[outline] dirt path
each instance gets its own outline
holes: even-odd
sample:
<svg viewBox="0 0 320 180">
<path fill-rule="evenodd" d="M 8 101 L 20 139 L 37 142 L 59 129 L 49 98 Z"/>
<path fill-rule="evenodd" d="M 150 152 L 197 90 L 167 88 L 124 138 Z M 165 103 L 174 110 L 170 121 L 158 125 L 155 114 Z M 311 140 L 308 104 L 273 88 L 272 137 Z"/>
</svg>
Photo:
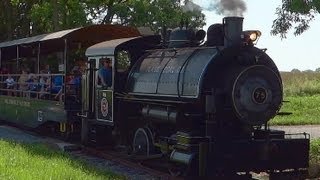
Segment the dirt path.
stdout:
<svg viewBox="0 0 320 180">
<path fill-rule="evenodd" d="M 318 138 L 320 138 L 320 125 L 299 125 L 297 126 L 271 126 L 270 129 L 284 130 L 286 133 L 287 134 L 301 133 L 305 132 L 310 134 L 311 139 Z"/>
</svg>

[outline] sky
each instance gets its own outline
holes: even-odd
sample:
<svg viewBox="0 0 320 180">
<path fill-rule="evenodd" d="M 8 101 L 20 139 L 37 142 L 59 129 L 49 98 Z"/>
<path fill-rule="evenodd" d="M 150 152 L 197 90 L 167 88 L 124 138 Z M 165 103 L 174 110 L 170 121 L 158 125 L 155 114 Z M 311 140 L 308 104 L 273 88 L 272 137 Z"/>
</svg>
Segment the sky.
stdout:
<svg viewBox="0 0 320 180">
<path fill-rule="evenodd" d="M 293 36 L 293 31 L 289 32 L 286 39 L 281 40 L 280 36 L 273 36 L 270 34 L 273 20 L 276 19 L 275 11 L 281 4 L 281 0 L 245 0 L 247 7 L 247 11 L 243 15 L 244 19 L 243 26 L 243 30 L 259 30 L 263 33 L 256 46 L 260 48 L 267 48 L 267 54 L 271 57 L 278 67 L 280 71 L 290 71 L 295 68 L 301 70 L 314 70 L 320 66 L 320 19 L 318 15 L 315 20 L 311 22 L 309 29 L 301 35 L 297 36 Z M 217 23 L 221 23 L 223 16 L 217 15 L 216 12 L 206 10 L 212 0 L 193 0 L 193 2 L 199 5 L 203 8 L 203 12 L 206 16 L 206 26 L 202 29 L 206 30 L 212 24 Z"/>
</svg>

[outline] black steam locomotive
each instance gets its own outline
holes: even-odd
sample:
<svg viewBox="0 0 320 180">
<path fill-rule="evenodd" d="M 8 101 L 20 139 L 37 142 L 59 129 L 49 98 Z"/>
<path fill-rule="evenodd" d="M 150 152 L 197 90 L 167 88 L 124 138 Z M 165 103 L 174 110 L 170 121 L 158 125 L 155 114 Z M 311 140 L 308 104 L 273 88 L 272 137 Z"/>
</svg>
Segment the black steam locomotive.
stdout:
<svg viewBox="0 0 320 180">
<path fill-rule="evenodd" d="M 101 135 L 93 135 L 102 127 L 94 123 L 90 123 L 90 119 L 103 119 L 102 112 L 96 113 L 103 110 L 103 99 L 108 99 L 110 93 L 112 105 L 109 110 L 114 115 L 108 117 L 110 125 L 106 130 L 100 130 L 120 137 L 120 144 L 131 145 L 133 154 L 143 156 L 151 156 L 155 154 L 162 154 L 175 166 L 174 170 L 188 175 L 205 176 L 216 176 L 241 173 L 248 175 L 250 171 L 260 172 L 266 171 L 277 177 L 284 174 L 303 174 L 308 166 L 309 138 L 305 135 L 287 135 L 282 131 L 269 130 L 267 122 L 277 114 L 282 104 L 283 96 L 282 82 L 278 69 L 270 57 L 262 50 L 255 47 L 254 42 L 262 34 L 258 31 L 243 31 L 242 26 L 243 18 L 237 17 L 225 17 L 222 24 L 215 24 L 210 27 L 207 33 L 207 41 L 201 45 L 205 35 L 204 31 L 194 31 L 187 28 L 179 28 L 172 31 L 168 42 L 164 48 L 152 48 L 147 45 L 150 38 L 135 38 L 105 42 L 88 48 L 87 53 L 88 59 L 107 55 L 110 51 L 110 44 L 114 45 L 110 52 L 125 50 L 130 53 L 132 63 L 126 75 L 116 70 L 114 81 L 114 91 L 92 89 L 91 93 L 96 91 L 97 98 L 85 99 L 87 106 L 86 116 L 82 121 L 82 135 L 84 143 L 89 143 L 93 136 L 102 137 Z M 92 60 L 89 69 L 87 87 L 94 87 L 95 71 L 97 61 Z M 87 98 L 95 95 L 88 92 Z M 99 141 L 106 142 L 105 137 Z M 149 49 L 144 54 L 143 49 Z"/>
<path fill-rule="evenodd" d="M 254 43 L 261 34 L 259 31 L 242 31 L 243 17 L 225 17 L 222 24 L 213 24 L 206 32 L 202 30 L 197 31 L 184 27 L 174 29 L 167 38 L 151 34 L 145 29 L 138 29 L 114 25 L 99 25 L 80 28 L 0 43 L 0 64 L 18 70 L 13 75 L 17 83 L 14 87 L 7 89 L 3 86 L 6 75 L 0 75 L 0 119 L 35 128 L 48 128 L 65 136 L 75 135 L 80 137 L 83 144 L 93 146 L 110 144 L 139 158 L 144 157 L 149 159 L 161 157 L 161 162 L 165 161 L 170 172 L 188 176 L 225 177 L 230 179 L 232 175 L 250 176 L 250 172 L 268 172 L 273 177 L 293 176 L 302 178 L 308 166 L 309 156 L 309 138 L 307 134 L 298 134 L 288 135 L 283 131 L 269 130 L 268 121 L 278 114 L 283 101 L 283 91 L 281 77 L 275 64 L 263 49 L 255 48 Z M 33 89 L 25 89 L 26 82 L 20 82 L 22 75 L 18 71 L 28 60 L 30 66 L 37 64 L 34 68 L 34 76 L 32 85 L 37 85 L 37 79 L 50 80 Z M 79 68 L 69 68 L 78 62 L 74 58 L 85 50 L 87 54 L 80 83 L 74 80 L 80 77 Z M 57 70 L 40 71 L 41 63 L 48 60 Z M 108 74 L 111 81 L 107 85 L 101 74 Z M 203 40 L 207 33 L 207 41 Z M 51 91 L 55 85 L 56 91 Z"/>
</svg>

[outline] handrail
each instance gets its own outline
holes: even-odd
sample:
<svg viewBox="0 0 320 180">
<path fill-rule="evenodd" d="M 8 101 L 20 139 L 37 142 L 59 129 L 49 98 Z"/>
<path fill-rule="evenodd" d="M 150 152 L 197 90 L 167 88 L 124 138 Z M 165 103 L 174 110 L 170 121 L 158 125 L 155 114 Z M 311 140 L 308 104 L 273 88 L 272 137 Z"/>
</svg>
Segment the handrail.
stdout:
<svg viewBox="0 0 320 180">
<path fill-rule="evenodd" d="M 46 74 L 42 74 L 28 73 L 30 74 L 26 74 L 24 75 L 29 75 L 44 76 L 66 76 L 66 74 L 50 74 L 44 73 Z M 10 76 L 20 76 L 24 74 L 0 74 L 0 78 L 2 76 L 7 76 L 5 77 Z"/>
<path fill-rule="evenodd" d="M 0 88 L 0 91 L 7 91 L 11 92 L 9 91 L 14 92 L 25 92 L 39 94 L 50 94 L 55 95 L 59 93 L 51 93 L 47 92 L 43 91 L 45 92 L 34 91 L 26 90 L 26 91 L 14 89 L 6 89 Z"/>
<path fill-rule="evenodd" d="M 37 85 L 41 83 L 40 82 L 30 82 L 26 83 L 14 82 L 14 84 L 21 85 Z M 4 81 L 0 81 L 0 84 L 6 84 L 8 83 Z M 50 85 L 51 83 L 42 83 L 41 84 L 46 85 Z M 60 86 L 55 86 L 58 87 Z"/>
<path fill-rule="evenodd" d="M 64 94 L 66 86 L 71 86 L 73 85 L 65 81 L 67 76 L 66 74 L 35 74 L 31 73 L 29 74 L 0 74 L 0 95 L 14 96 L 38 98 L 45 98 L 49 95 L 48 99 L 52 99 L 50 95 L 54 95 L 54 100 L 58 98 L 59 101 L 63 101 Z M 12 82 L 11 88 L 6 88 L 6 84 L 9 84 L 5 81 L 10 75 L 14 80 L 14 82 Z M 62 85 L 55 85 L 54 82 L 54 78 L 58 76 L 62 77 Z M 23 76 L 27 77 L 24 82 L 19 82 L 19 81 L 22 76 Z M 41 80 L 42 77 L 47 78 L 42 81 Z M 31 80 L 33 81 L 28 82 L 26 81 Z"/>
</svg>

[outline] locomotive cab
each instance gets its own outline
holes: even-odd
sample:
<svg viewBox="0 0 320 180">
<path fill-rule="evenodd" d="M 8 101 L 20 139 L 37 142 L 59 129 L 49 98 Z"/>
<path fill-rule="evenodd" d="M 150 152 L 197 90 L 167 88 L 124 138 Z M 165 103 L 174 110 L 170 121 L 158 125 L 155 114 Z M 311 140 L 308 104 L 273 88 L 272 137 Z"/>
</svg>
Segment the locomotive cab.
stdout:
<svg viewBox="0 0 320 180">
<path fill-rule="evenodd" d="M 129 38 L 117 39 L 100 43 L 89 47 L 86 51 L 86 55 L 88 58 L 88 65 L 86 73 L 83 77 L 82 90 L 83 94 L 82 109 L 82 140 L 84 144 L 91 143 L 95 145 L 101 145 L 108 143 L 105 138 L 101 139 L 96 139 L 96 137 L 101 137 L 106 135 L 111 136 L 112 131 L 117 131 L 116 126 L 120 123 L 115 120 L 119 119 L 116 112 L 121 111 L 118 107 L 119 106 L 118 99 L 119 95 L 121 97 L 124 91 L 127 77 L 130 69 L 138 58 L 143 54 L 146 49 L 149 49 L 159 44 L 160 40 L 159 36 L 150 35 L 145 37 L 141 36 Z M 139 46 L 138 50 L 132 51 Z"/>
</svg>

